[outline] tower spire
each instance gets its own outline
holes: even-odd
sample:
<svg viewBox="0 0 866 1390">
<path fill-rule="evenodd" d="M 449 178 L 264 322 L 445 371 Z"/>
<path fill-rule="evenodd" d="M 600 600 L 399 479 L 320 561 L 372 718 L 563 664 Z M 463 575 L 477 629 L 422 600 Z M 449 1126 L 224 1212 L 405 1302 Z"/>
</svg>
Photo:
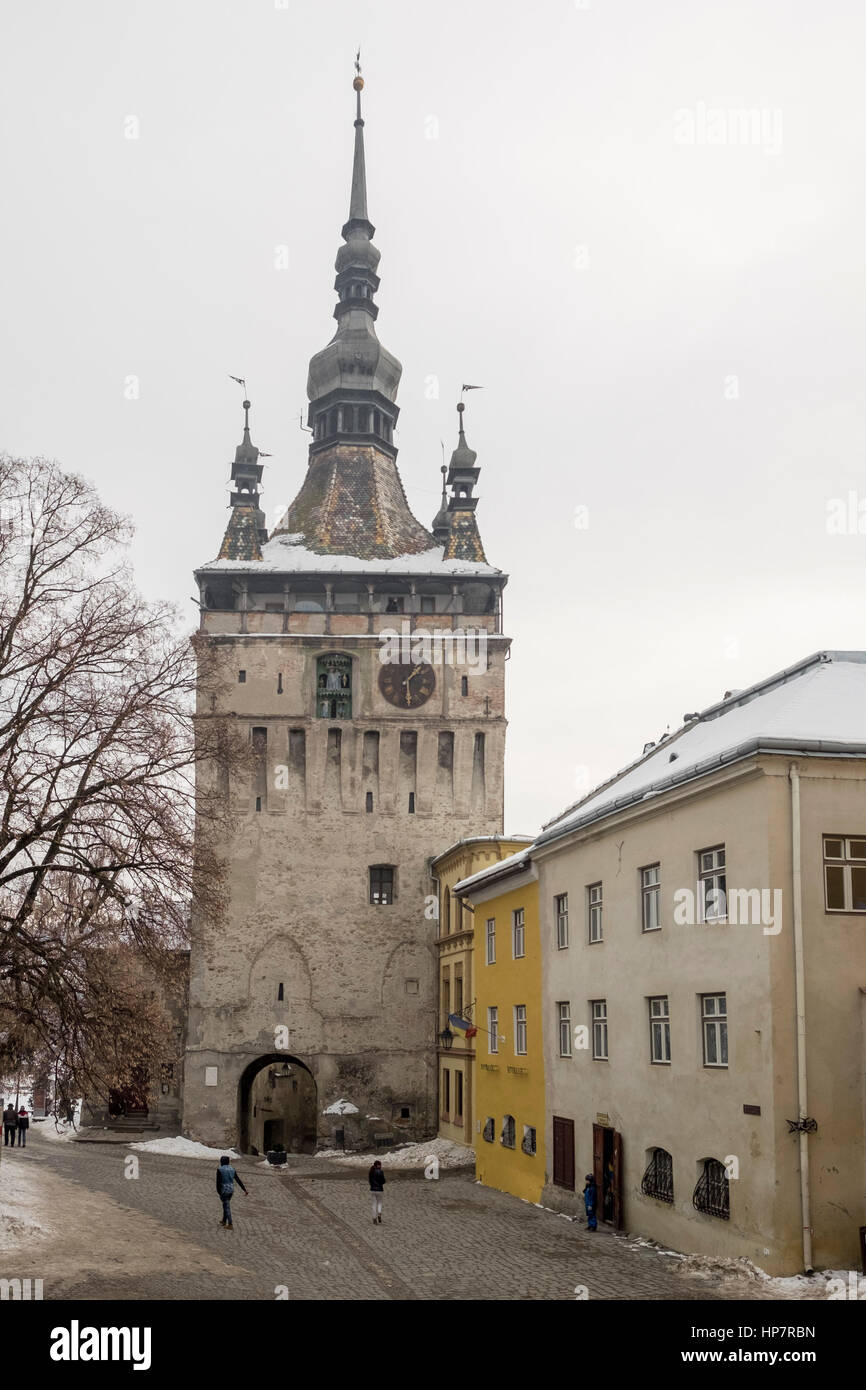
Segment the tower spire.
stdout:
<svg viewBox="0 0 866 1390">
<path fill-rule="evenodd" d="M 477 455 L 467 444 L 463 418 L 466 407 L 461 399 L 457 405 L 459 427 L 457 448 L 453 451 L 446 481 L 451 488 L 451 496 L 448 502 L 449 533 L 445 542 L 444 558 L 485 562 L 486 558 L 474 514 L 478 499 L 472 495 L 481 469 L 475 466 Z"/>
<path fill-rule="evenodd" d="M 356 110 L 353 166 L 350 198 L 349 219 L 342 229 L 343 238 L 348 239 L 347 233 L 356 224 L 367 229 L 369 238 L 374 235 L 375 229 L 368 220 L 364 139 L 364 122 L 361 109 L 361 93 L 364 87 L 364 80 L 360 73 L 360 47 L 355 62 L 356 75 L 353 81 L 353 87 L 356 93 Z"/>
<path fill-rule="evenodd" d="M 446 544 L 450 533 L 450 521 L 446 488 L 446 475 L 448 471 L 444 462 L 441 467 L 442 481 L 442 491 L 440 508 L 433 520 L 431 529 L 434 537 L 439 544 Z"/>
<path fill-rule="evenodd" d="M 261 560 L 261 544 L 268 540 L 265 516 L 261 509 L 259 488 L 264 467 L 259 461 L 260 451 L 251 443 L 249 417 L 251 402 L 246 397 L 243 401 L 244 425 L 242 442 L 237 446 L 231 472 L 234 489 L 230 496 L 231 514 L 219 554 L 219 559 L 246 560 Z"/>
<path fill-rule="evenodd" d="M 399 414 L 396 397 L 402 369 L 398 360 L 378 341 L 375 325 L 379 310 L 375 298 L 380 282 L 377 272 L 380 254 L 371 240 L 376 230 L 368 218 L 363 117 L 361 113 L 361 94 L 364 87 L 358 50 L 353 87 L 355 93 L 354 150 L 348 221 L 342 226 L 343 243 L 336 254 L 334 287 L 339 297 L 333 313 L 338 327 L 330 343 L 310 360 L 307 390 L 310 402 L 308 424 L 312 432 L 310 458 L 338 443 L 369 444 L 395 459 L 394 428 Z"/>
</svg>

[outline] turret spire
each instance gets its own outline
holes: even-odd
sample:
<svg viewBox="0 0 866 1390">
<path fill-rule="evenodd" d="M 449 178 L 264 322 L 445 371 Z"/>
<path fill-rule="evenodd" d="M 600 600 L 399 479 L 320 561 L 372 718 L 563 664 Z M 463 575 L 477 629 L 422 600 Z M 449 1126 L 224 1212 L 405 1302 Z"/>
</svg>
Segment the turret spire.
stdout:
<svg viewBox="0 0 866 1390">
<path fill-rule="evenodd" d="M 260 507 L 259 487 L 264 467 L 259 463 L 260 451 L 251 443 L 249 417 L 251 402 L 245 398 L 243 402 L 244 425 L 242 442 L 237 446 L 231 472 L 231 479 L 235 486 L 230 496 L 231 514 L 219 554 L 220 559 L 244 560 L 261 559 L 261 545 L 268 540 L 265 515 Z"/>
<path fill-rule="evenodd" d="M 446 482 L 447 466 L 443 463 L 441 467 L 442 481 L 442 491 L 440 508 L 433 520 L 432 527 L 432 532 L 438 544 L 444 545 L 447 541 L 450 531 L 450 521 L 448 509 L 448 501 L 446 491 Z"/>
<path fill-rule="evenodd" d="M 459 426 L 457 447 L 453 452 L 446 480 L 452 491 L 448 504 L 449 533 L 445 543 L 444 559 L 455 558 L 485 562 L 486 558 L 474 514 L 478 499 L 473 496 L 473 490 L 481 470 L 474 465 L 478 454 L 467 445 L 463 420 L 465 406 L 462 400 L 457 405 Z"/>
</svg>

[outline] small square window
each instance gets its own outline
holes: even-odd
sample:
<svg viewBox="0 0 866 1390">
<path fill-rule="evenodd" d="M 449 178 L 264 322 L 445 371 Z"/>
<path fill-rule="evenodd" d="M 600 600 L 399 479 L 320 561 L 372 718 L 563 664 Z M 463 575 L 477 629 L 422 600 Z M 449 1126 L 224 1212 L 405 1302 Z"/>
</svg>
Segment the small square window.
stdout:
<svg viewBox="0 0 866 1390">
<path fill-rule="evenodd" d="M 419 994 L 419 980 L 416 978 L 406 978 L 405 985 L 406 993 L 409 994 L 415 995 Z"/>
</svg>

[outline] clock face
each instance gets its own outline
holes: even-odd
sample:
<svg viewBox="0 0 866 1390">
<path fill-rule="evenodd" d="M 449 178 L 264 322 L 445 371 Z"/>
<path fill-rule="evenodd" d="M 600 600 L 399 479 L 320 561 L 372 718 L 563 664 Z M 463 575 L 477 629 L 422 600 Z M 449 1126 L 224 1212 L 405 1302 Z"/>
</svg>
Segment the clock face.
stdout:
<svg viewBox="0 0 866 1390">
<path fill-rule="evenodd" d="M 379 678 L 379 688 L 388 702 L 401 709 L 413 709 L 425 704 L 435 690 L 435 675 L 431 665 L 424 663 L 415 664 L 386 664 L 381 667 Z"/>
</svg>

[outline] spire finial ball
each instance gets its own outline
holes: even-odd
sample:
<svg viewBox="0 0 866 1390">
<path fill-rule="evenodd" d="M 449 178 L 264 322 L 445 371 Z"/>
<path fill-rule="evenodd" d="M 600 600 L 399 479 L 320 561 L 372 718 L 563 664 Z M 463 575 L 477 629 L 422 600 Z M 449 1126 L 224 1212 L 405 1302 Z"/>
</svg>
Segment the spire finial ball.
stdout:
<svg viewBox="0 0 866 1390">
<path fill-rule="evenodd" d="M 364 79 L 358 74 L 353 80 L 353 88 L 356 92 L 360 92 L 364 86 Z"/>
<path fill-rule="evenodd" d="M 251 408 L 251 404 L 249 400 L 244 400 L 242 404 L 243 409 L 247 410 Z"/>
<path fill-rule="evenodd" d="M 457 411 L 462 415 L 465 409 L 465 405 L 462 401 L 457 404 Z"/>
</svg>

